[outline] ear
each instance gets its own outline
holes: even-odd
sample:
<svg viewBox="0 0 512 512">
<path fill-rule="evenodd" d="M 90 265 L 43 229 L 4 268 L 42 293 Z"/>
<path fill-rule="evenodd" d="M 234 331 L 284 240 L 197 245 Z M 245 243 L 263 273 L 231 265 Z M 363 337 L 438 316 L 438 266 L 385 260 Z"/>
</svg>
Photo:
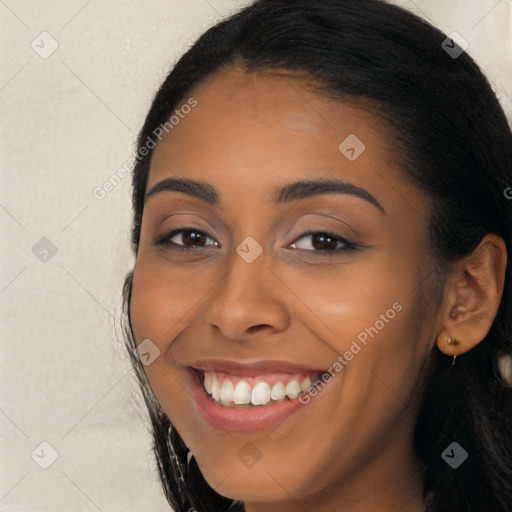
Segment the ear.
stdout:
<svg viewBox="0 0 512 512">
<path fill-rule="evenodd" d="M 494 234 L 487 234 L 471 254 L 456 262 L 446 276 L 443 300 L 436 316 L 441 327 L 437 337 L 437 345 L 441 352 L 451 356 L 460 355 L 470 350 L 483 340 L 489 331 L 495 319 L 502 297 L 506 272 L 507 256 L 506 246 L 502 238 Z"/>
</svg>

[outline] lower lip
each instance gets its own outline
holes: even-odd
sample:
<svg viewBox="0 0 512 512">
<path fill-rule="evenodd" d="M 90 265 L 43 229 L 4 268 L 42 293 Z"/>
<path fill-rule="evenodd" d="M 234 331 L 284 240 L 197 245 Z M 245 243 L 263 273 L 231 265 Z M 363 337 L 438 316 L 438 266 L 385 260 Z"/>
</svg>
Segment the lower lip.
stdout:
<svg viewBox="0 0 512 512">
<path fill-rule="evenodd" d="M 196 402 L 197 408 L 206 422 L 219 429 L 234 432 L 252 432 L 261 431 L 270 428 L 283 420 L 296 411 L 308 404 L 302 404 L 297 400 L 286 400 L 263 406 L 250 406 L 246 408 L 236 408 L 224 406 L 214 401 L 210 397 L 205 390 L 197 372 L 189 368 L 187 368 L 194 397 Z"/>
</svg>

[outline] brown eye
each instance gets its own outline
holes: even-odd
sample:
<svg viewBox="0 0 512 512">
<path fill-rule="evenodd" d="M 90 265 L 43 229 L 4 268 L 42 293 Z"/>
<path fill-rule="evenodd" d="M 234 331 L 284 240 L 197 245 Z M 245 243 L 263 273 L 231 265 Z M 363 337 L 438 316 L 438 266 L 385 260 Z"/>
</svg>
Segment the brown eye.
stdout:
<svg viewBox="0 0 512 512">
<path fill-rule="evenodd" d="M 357 249 L 360 247 L 358 244 L 350 241 L 341 236 L 325 231 L 312 231 L 302 235 L 298 240 L 291 245 L 292 248 L 313 252 L 330 255 Z M 305 240 L 310 239 L 306 242 L 299 242 L 304 239 Z"/>
<path fill-rule="evenodd" d="M 312 245 L 315 249 L 322 250 L 335 250 L 338 242 L 336 239 L 327 234 L 323 233 L 312 235 Z"/>
<path fill-rule="evenodd" d="M 181 233 L 181 239 L 186 246 L 191 246 L 191 245 L 195 246 L 199 245 L 199 246 L 203 247 L 205 243 L 207 237 L 202 233 L 197 231 L 187 230 L 183 230 Z M 176 236 L 180 236 L 179 232 Z"/>
<path fill-rule="evenodd" d="M 210 246 L 218 247 L 219 245 L 217 241 L 216 241 L 205 233 L 199 230 L 191 228 L 185 229 L 175 229 L 161 236 L 155 240 L 155 245 L 168 245 L 170 248 L 180 250 L 191 250 L 204 248 Z M 207 240 L 212 240 L 214 244 L 206 244 Z"/>
</svg>

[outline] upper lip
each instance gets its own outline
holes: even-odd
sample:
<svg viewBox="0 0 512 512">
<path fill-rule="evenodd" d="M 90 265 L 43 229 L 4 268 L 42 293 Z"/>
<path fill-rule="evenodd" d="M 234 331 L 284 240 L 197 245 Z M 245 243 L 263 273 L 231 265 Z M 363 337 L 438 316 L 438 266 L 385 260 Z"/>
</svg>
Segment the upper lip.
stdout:
<svg viewBox="0 0 512 512">
<path fill-rule="evenodd" d="M 204 359 L 188 365 L 193 369 L 201 371 L 212 371 L 218 373 L 223 373 L 245 377 L 256 377 L 261 375 L 274 373 L 307 374 L 314 372 L 323 372 L 324 370 L 304 366 L 300 364 L 276 360 L 264 360 L 241 362 L 232 360 L 216 359 Z"/>
</svg>

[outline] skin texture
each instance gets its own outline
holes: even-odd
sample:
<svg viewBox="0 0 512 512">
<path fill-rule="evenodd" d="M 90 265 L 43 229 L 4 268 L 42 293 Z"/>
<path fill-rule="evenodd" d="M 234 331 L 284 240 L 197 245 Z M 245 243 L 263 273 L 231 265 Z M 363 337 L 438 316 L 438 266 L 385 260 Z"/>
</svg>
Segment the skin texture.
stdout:
<svg viewBox="0 0 512 512">
<path fill-rule="evenodd" d="M 442 351 L 461 354 L 484 338 L 499 305 L 506 258 L 500 238 L 490 236 L 478 249 L 479 266 L 466 259 L 448 273 L 443 303 L 437 305 L 430 270 L 427 232 L 429 208 L 426 198 L 403 174 L 394 155 L 389 128 L 367 111 L 313 93 L 299 77 L 247 73 L 235 67 L 217 74 L 189 93 L 198 103 L 155 147 L 146 191 L 168 177 L 186 177 L 214 185 L 221 198 L 221 209 L 180 192 L 162 192 L 148 198 L 144 208 L 140 244 L 134 271 L 131 310 L 133 328 L 138 343 L 149 337 L 162 353 L 146 370 L 153 391 L 195 458 L 206 480 L 220 494 L 244 501 L 248 512 L 329 511 L 339 510 L 423 512 L 421 471 L 412 451 L 412 437 L 421 397 L 421 383 L 436 341 Z M 198 413 L 184 368 L 205 357 L 240 361 L 273 359 L 327 369 L 348 350 L 361 332 L 374 325 L 395 303 L 402 307 L 361 349 L 312 402 L 270 429 L 252 434 L 229 433 L 208 425 Z M 341 179 L 368 191 L 382 205 L 385 213 L 367 201 L 347 194 L 324 194 L 275 205 L 273 190 L 302 179 Z M 156 237 L 176 228 L 196 229 L 207 235 L 188 253 L 153 243 Z M 363 249 L 322 254 L 319 249 L 334 251 L 333 244 L 324 244 L 306 231 L 329 232 L 363 245 Z M 236 247 L 249 235 L 264 249 L 261 255 L 249 265 L 235 252 Z M 352 162 L 337 147 L 350 134 L 356 134 L 366 149 Z M 248 469 L 236 454 L 249 442 L 256 446 L 262 458 Z M 446 337 L 463 335 L 459 347 L 447 346 Z M 179 233 L 171 239 L 181 246 L 195 244 Z M 483 277 L 471 280 L 464 271 L 470 268 Z"/>
</svg>

